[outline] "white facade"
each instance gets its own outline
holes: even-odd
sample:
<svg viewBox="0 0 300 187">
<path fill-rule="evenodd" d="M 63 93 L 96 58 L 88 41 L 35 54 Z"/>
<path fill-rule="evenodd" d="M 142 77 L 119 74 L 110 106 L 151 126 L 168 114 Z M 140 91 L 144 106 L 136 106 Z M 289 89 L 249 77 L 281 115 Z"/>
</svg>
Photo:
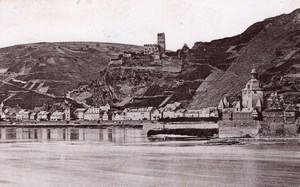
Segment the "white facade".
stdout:
<svg viewBox="0 0 300 187">
<path fill-rule="evenodd" d="M 91 107 L 87 109 L 84 114 L 84 120 L 92 121 L 95 120 L 100 120 L 100 108 Z"/>
<path fill-rule="evenodd" d="M 101 109 L 99 110 L 105 111 L 109 111 L 110 109 L 110 105 L 108 104 L 104 105 L 106 106 L 102 106 L 98 107 Z"/>
<path fill-rule="evenodd" d="M 158 120 L 162 118 L 162 113 L 157 109 L 153 110 L 153 111 L 151 115 L 151 120 Z"/>
<path fill-rule="evenodd" d="M 64 113 L 63 112 L 55 111 L 55 112 L 51 114 L 50 119 L 50 121 L 62 121 L 64 118 Z"/>
<path fill-rule="evenodd" d="M 78 120 L 84 120 L 84 113 L 86 109 L 84 108 L 79 108 L 74 111 L 75 119 Z"/>
<path fill-rule="evenodd" d="M 49 117 L 49 112 L 45 111 L 40 111 L 37 115 L 37 120 L 44 121 L 45 121 L 49 120 L 48 115 Z"/>
<path fill-rule="evenodd" d="M 102 119 L 107 121 L 109 119 L 108 116 L 107 112 L 104 112 Z"/>
<path fill-rule="evenodd" d="M 16 115 L 16 120 L 29 120 L 30 114 L 30 112 L 23 109 L 19 111 Z"/>
<path fill-rule="evenodd" d="M 151 114 L 154 110 L 154 108 L 152 107 L 148 107 L 146 108 L 137 108 L 127 109 L 126 115 L 126 119 L 131 120 L 151 120 Z"/>
</svg>

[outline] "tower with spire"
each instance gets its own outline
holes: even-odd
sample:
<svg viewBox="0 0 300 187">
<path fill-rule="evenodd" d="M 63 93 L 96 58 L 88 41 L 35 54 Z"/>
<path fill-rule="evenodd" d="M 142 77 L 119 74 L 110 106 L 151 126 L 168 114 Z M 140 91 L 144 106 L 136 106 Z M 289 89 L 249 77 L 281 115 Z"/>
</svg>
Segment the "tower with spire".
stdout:
<svg viewBox="0 0 300 187">
<path fill-rule="evenodd" d="M 251 74 L 251 78 L 247 83 L 245 87 L 242 91 L 242 107 L 250 111 L 251 111 L 254 109 L 261 111 L 262 104 L 264 103 L 264 97 L 263 86 L 261 82 L 257 79 L 257 73 L 255 69 L 252 69 Z"/>
</svg>

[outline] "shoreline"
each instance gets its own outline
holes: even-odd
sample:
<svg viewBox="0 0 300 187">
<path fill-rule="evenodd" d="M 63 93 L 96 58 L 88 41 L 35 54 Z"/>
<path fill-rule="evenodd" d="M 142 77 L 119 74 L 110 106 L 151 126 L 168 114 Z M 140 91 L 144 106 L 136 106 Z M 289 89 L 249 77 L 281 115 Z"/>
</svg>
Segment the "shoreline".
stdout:
<svg viewBox="0 0 300 187">
<path fill-rule="evenodd" d="M 148 122 L 135 121 L 131 121 L 129 122 L 127 121 L 123 122 L 113 121 L 99 121 L 101 122 L 95 121 L 68 121 L 70 122 L 64 121 L 18 121 L 11 123 L 12 122 L 2 121 L 0 123 L 0 128 L 10 127 L 25 128 L 65 128 L 69 127 L 80 128 L 100 128 L 113 127 L 134 128 L 138 128 L 142 129 L 144 124 Z"/>
</svg>

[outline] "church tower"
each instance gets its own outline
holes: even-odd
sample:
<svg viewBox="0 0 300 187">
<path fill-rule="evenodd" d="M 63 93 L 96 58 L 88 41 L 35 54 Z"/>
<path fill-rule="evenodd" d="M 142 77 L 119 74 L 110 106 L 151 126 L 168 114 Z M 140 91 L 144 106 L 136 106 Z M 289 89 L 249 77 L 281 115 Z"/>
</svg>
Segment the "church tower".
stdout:
<svg viewBox="0 0 300 187">
<path fill-rule="evenodd" d="M 157 43 L 159 47 L 160 56 L 161 55 L 165 54 L 166 49 L 165 34 L 166 33 L 158 33 L 157 36 Z"/>
<path fill-rule="evenodd" d="M 65 112 L 65 119 L 66 121 L 70 121 L 71 115 L 70 109 L 70 105 L 68 104 L 66 104 L 64 114 Z"/>
<path fill-rule="evenodd" d="M 251 78 L 248 82 L 245 87 L 242 91 L 242 106 L 243 108 L 247 108 L 248 110 L 252 110 L 256 108 L 261 108 L 262 103 L 264 103 L 264 95 L 262 83 L 257 79 L 257 73 L 255 69 L 252 69 L 251 74 Z"/>
</svg>

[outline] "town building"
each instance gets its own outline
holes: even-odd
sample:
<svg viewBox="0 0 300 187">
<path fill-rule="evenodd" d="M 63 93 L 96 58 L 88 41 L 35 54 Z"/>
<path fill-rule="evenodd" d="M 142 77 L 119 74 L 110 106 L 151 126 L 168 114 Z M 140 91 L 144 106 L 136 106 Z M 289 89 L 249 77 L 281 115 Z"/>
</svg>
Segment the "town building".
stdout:
<svg viewBox="0 0 300 187">
<path fill-rule="evenodd" d="M 16 117 L 19 112 L 19 111 L 22 109 L 18 106 L 14 107 L 7 107 L 4 111 L 5 119 L 10 120 L 16 120 Z"/>
<path fill-rule="evenodd" d="M 102 120 L 106 121 L 109 120 L 109 117 L 107 112 L 105 110 L 104 113 L 102 117 Z"/>
<path fill-rule="evenodd" d="M 91 107 L 87 109 L 84 114 L 84 120 L 90 121 L 99 120 L 100 120 L 100 108 Z"/>
<path fill-rule="evenodd" d="M 35 112 L 31 112 L 29 118 L 29 120 L 37 120 L 37 113 Z"/>
<path fill-rule="evenodd" d="M 186 110 L 183 108 L 179 108 L 181 109 L 177 109 L 175 112 L 175 118 L 183 118 L 185 114 Z"/>
<path fill-rule="evenodd" d="M 299 109 L 296 105 L 290 104 L 286 107 L 286 108 L 284 112 L 284 119 L 285 123 L 290 124 L 291 124 L 295 123 L 299 115 Z"/>
<path fill-rule="evenodd" d="M 199 118 L 199 114 L 201 110 L 195 110 L 189 109 L 191 110 L 187 110 L 184 115 L 184 117 L 189 118 Z"/>
<path fill-rule="evenodd" d="M 112 116 L 112 120 L 121 121 L 126 120 L 126 116 L 125 116 L 124 112 L 121 112 L 115 111 Z"/>
<path fill-rule="evenodd" d="M 106 112 L 110 110 L 110 108 L 111 108 L 109 104 L 107 104 L 103 106 L 98 107 L 101 109 L 99 110 L 105 111 L 106 111 Z"/>
<path fill-rule="evenodd" d="M 56 111 L 52 113 L 50 117 L 50 121 L 60 121 L 64 120 L 64 113 L 60 111 Z"/>
<path fill-rule="evenodd" d="M 158 120 L 162 118 L 162 112 L 160 110 L 156 109 L 154 109 L 151 114 L 151 120 Z"/>
<path fill-rule="evenodd" d="M 19 111 L 16 115 L 16 120 L 23 121 L 29 120 L 30 115 L 30 111 L 27 111 L 23 109 Z"/>
<path fill-rule="evenodd" d="M 84 120 L 84 114 L 87 109 L 83 108 L 77 108 L 74 112 L 75 119 L 78 120 Z"/>
<path fill-rule="evenodd" d="M 50 116 L 51 114 L 49 112 L 45 111 L 41 111 L 39 112 L 38 112 L 37 116 L 37 120 L 40 121 L 49 121 L 50 120 Z"/>
<path fill-rule="evenodd" d="M 132 108 L 126 109 L 125 115 L 126 113 L 126 119 L 131 120 L 152 120 L 151 115 L 155 109 L 154 107 L 148 107 L 144 108 Z"/>
</svg>

